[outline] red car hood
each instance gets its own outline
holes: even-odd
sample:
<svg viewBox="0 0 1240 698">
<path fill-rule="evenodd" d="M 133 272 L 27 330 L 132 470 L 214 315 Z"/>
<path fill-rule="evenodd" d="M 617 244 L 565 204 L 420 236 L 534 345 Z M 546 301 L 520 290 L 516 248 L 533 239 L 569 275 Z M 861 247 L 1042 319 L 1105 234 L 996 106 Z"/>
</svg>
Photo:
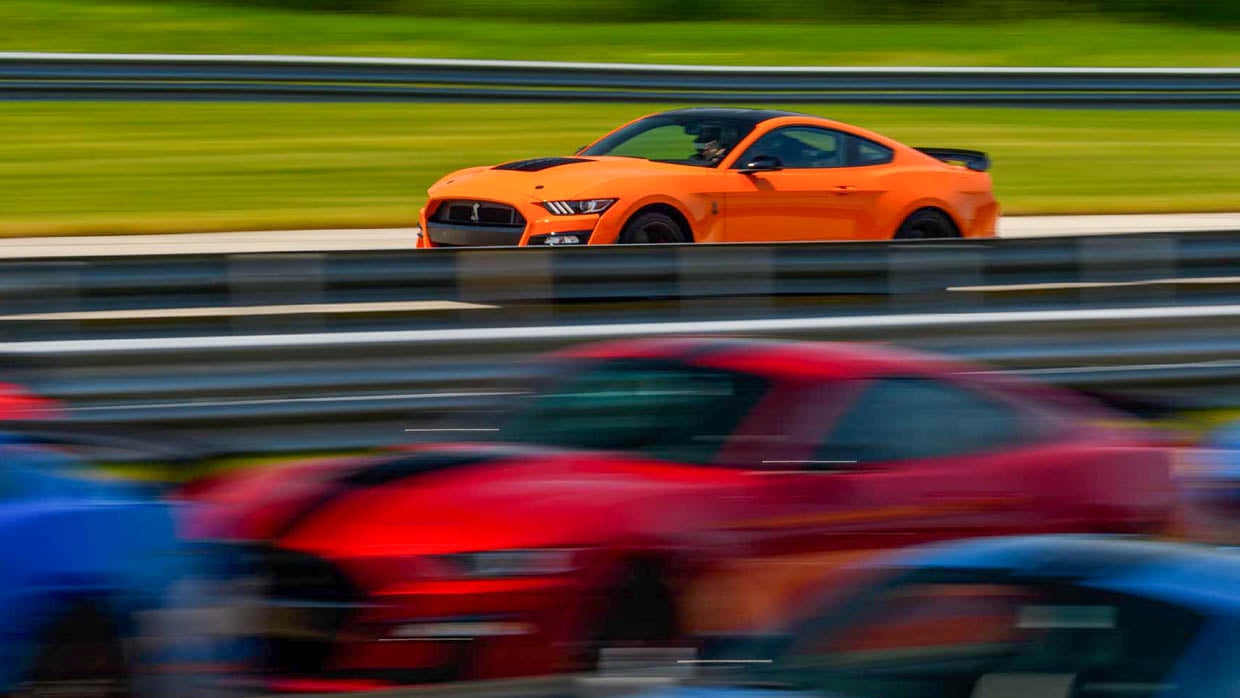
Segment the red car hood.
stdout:
<svg viewBox="0 0 1240 698">
<path fill-rule="evenodd" d="M 372 457 L 313 462 L 290 467 L 269 468 L 236 475 L 194 495 L 203 505 L 190 533 L 196 537 L 275 541 L 282 547 L 329 556 L 367 553 L 412 555 L 500 548 L 590 544 L 605 537 L 679 525 L 672 520 L 702 520 L 702 510 L 720 499 L 711 495 L 744 486 L 748 479 L 736 470 L 641 460 L 617 454 L 534 449 L 526 446 L 443 446 Z"/>
</svg>

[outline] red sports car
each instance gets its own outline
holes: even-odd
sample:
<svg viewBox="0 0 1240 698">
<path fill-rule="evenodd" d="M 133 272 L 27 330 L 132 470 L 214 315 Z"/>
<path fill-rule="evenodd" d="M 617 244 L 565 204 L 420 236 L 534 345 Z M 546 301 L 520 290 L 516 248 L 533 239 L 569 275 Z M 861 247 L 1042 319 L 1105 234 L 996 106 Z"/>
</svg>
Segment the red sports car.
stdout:
<svg viewBox="0 0 1240 698">
<path fill-rule="evenodd" d="M 553 375 L 503 422 L 497 442 L 410 448 L 369 457 L 328 460 L 225 476 L 194 492 L 206 505 L 196 533 L 216 540 L 251 541 L 263 586 L 259 633 L 271 683 L 286 690 L 366 687 L 392 683 L 533 674 L 589 665 L 611 646 L 671 646 L 764 623 L 825 570 L 880 549 L 966 536 L 1065 531 L 1153 533 L 1167 522 L 1175 501 L 1168 451 L 1139 431 L 1116 429 L 1112 413 L 1084 398 L 945 359 L 874 346 L 720 340 L 662 339 L 599 344 L 552 356 Z"/>
</svg>

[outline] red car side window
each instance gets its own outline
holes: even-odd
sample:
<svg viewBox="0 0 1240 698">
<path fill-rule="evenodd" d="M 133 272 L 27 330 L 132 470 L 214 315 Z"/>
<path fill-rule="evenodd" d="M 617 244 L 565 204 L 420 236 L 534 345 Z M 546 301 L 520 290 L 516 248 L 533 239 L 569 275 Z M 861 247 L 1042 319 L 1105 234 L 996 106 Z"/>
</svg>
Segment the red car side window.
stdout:
<svg viewBox="0 0 1240 698">
<path fill-rule="evenodd" d="M 819 460 L 874 462 L 928 458 L 993 450 L 1025 439 L 1021 429 L 1021 416 L 1011 407 L 965 388 L 932 379 L 910 378 L 885 378 L 869 384 L 835 424 L 814 456 Z"/>
</svg>

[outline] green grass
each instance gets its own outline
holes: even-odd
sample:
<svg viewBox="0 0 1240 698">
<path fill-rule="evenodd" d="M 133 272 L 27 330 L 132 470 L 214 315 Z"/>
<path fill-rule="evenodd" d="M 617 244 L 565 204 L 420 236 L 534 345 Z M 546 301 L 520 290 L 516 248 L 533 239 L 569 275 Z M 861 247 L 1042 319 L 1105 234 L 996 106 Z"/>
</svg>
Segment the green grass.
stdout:
<svg viewBox="0 0 1240 698">
<path fill-rule="evenodd" d="M 353 226 L 412 225 L 428 184 L 451 169 L 543 154 L 567 153 L 621 122 L 659 106 L 440 104 L 378 105 L 44 103 L 0 103 L 0 131 L 10 136 L 0 154 L 0 191 L 6 192 L 0 235 L 32 235 Z M 869 127 L 911 144 L 972 147 L 992 153 L 997 191 L 1006 212 L 1020 214 L 1235 210 L 1240 202 L 1240 147 L 1234 112 L 1104 111 L 848 107 L 822 107 L 808 110 Z"/>
<path fill-rule="evenodd" d="M 427 185 L 444 172 L 467 165 L 569 151 L 627 119 L 658 107 L 619 105 L 344 105 L 0 103 L 0 132 L 8 136 L 0 153 L 0 190 L 5 191 L 2 235 L 394 225 L 411 225 Z M 1144 24 L 1097 17 L 1037 18 L 1016 22 L 844 24 L 827 22 L 550 23 L 508 19 L 442 18 L 281 10 L 236 0 L 230 3 L 165 0 L 5 0 L 0 3 L 0 50 L 140 52 L 271 53 L 738 64 L 887 65 L 1240 65 L 1240 32 L 1170 24 Z M 804 109 L 865 125 L 913 144 L 973 146 L 993 153 L 998 191 L 1008 213 L 1229 210 L 1240 207 L 1240 148 L 1234 113 L 832 107 L 825 105 Z"/>
<path fill-rule="evenodd" d="M 283 10 L 249 4 L 171 0 L 5 0 L 0 3 L 0 50 L 44 51 L 268 53 L 729 64 L 896 65 L 1176 65 L 1231 66 L 1240 64 L 1240 32 L 1165 23 L 1126 22 L 1102 17 L 1040 17 L 1035 14 L 1029 20 L 987 23 L 984 13 L 968 23 L 893 23 L 885 16 L 868 25 L 827 22 L 706 21 L 653 23 L 539 22 L 479 17 L 453 18 Z M 714 17 L 707 2 L 700 16 Z"/>
</svg>

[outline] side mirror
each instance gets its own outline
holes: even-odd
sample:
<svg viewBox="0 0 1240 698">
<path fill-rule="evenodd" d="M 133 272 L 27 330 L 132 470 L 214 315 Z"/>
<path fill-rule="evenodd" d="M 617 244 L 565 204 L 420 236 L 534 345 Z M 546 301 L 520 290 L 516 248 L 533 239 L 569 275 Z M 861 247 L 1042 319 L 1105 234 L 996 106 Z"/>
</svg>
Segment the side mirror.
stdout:
<svg viewBox="0 0 1240 698">
<path fill-rule="evenodd" d="M 743 166 L 738 171 L 743 174 L 750 174 L 760 172 L 778 171 L 783 169 L 782 162 L 778 157 L 767 155 L 758 155 L 743 164 Z"/>
</svg>

